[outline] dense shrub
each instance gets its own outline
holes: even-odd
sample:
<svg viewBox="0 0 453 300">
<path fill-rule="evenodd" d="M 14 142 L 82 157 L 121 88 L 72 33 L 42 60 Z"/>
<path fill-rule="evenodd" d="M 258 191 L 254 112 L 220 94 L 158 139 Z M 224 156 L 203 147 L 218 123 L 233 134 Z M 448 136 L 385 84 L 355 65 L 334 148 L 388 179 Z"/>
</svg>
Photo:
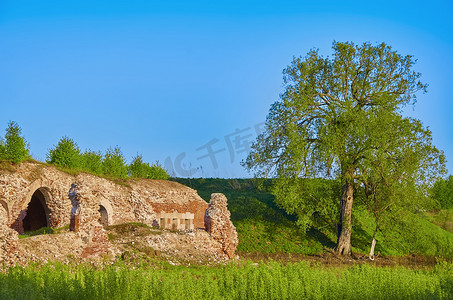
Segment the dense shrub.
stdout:
<svg viewBox="0 0 453 300">
<path fill-rule="evenodd" d="M 130 176 L 132 177 L 141 178 L 145 178 L 146 174 L 146 168 L 147 164 L 143 161 L 142 155 L 138 154 L 132 159 L 132 161 L 128 167 L 128 171 Z"/>
<path fill-rule="evenodd" d="M 437 201 L 438 201 L 442 209 L 443 208 L 453 208 L 453 175 L 451 175 L 446 179 L 441 179 L 435 183 L 431 191 L 431 197 Z"/>
<path fill-rule="evenodd" d="M 127 178 L 128 170 L 125 159 L 119 147 L 117 146 L 114 148 L 109 148 L 106 153 L 104 157 L 103 166 L 103 170 L 104 174 L 110 176 L 124 179 Z"/>
<path fill-rule="evenodd" d="M 77 144 L 71 139 L 65 136 L 61 138 L 57 145 L 50 149 L 47 155 L 47 162 L 61 167 L 74 168 L 80 168 L 81 164 L 80 151 Z"/>
<path fill-rule="evenodd" d="M 89 172 L 99 175 L 103 173 L 103 156 L 101 152 L 97 152 L 89 150 L 87 150 L 82 154 L 81 155 L 81 161 L 82 169 Z"/>
<path fill-rule="evenodd" d="M 170 177 L 166 170 L 162 167 L 158 161 L 157 162 L 150 166 L 149 167 L 147 173 L 147 177 L 145 178 L 154 179 L 161 179 L 166 180 Z"/>
<path fill-rule="evenodd" d="M 133 159 L 131 163 L 128 167 L 129 175 L 132 177 L 138 178 L 157 179 L 163 179 L 165 180 L 169 178 L 168 174 L 162 166 L 157 161 L 154 165 L 149 165 L 149 163 L 144 163 L 142 155 L 137 154 Z"/>
<path fill-rule="evenodd" d="M 5 142 L 1 142 L 0 151 L 0 159 L 10 161 L 15 163 L 19 163 L 29 158 L 30 158 L 29 150 L 28 145 L 25 140 L 21 135 L 21 129 L 16 122 L 11 121 L 8 125 L 5 136 Z"/>
</svg>

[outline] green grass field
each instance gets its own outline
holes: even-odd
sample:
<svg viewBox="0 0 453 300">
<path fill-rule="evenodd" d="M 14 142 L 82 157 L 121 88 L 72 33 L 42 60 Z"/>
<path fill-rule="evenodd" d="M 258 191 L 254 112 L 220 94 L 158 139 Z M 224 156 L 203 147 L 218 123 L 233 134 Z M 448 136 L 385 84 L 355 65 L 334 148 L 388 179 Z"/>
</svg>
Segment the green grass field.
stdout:
<svg viewBox="0 0 453 300">
<path fill-rule="evenodd" d="M 132 299 L 453 299 L 453 264 L 443 263 L 430 270 L 413 270 L 402 267 L 390 268 L 379 268 L 363 265 L 345 268 L 328 268 L 317 266 L 312 267 L 306 262 L 284 265 L 274 262 L 256 264 L 248 263 L 240 265 L 232 263 L 215 267 L 200 266 L 192 267 L 170 266 L 165 264 L 132 267 L 119 263 L 101 268 L 96 268 L 89 265 L 69 266 L 50 264 L 43 267 L 11 268 L 8 273 L 0 273 L 0 299 L 119 299 L 123 300 Z"/>
<path fill-rule="evenodd" d="M 417 263 L 407 266 L 379 267 L 373 264 L 334 264 L 322 265 L 318 260 L 290 262 L 284 260 L 253 263 L 245 260 L 235 261 L 223 265 L 205 266 L 174 266 L 156 258 L 129 262 L 119 259 L 111 265 L 74 264 L 70 265 L 51 263 L 43 266 L 13 267 L 0 274 L 0 299 L 183 299 L 453 299 L 453 234 L 450 227 L 453 215 L 451 211 L 407 212 L 377 236 L 378 243 L 376 251 L 384 255 L 402 256 L 414 254 L 429 257 L 434 263 L 427 265 Z M 256 188 L 253 180 L 199 179 L 176 179 L 180 182 L 198 190 L 201 197 L 208 201 L 212 192 L 222 192 L 227 196 L 233 222 L 237 228 L 240 242 L 237 250 L 246 257 L 250 254 L 270 254 L 274 253 L 315 255 L 335 246 L 335 229 L 328 226 L 312 228 L 307 232 L 301 231 L 295 224 L 295 218 L 275 205 L 273 195 Z M 374 226 L 373 219 L 362 207 L 356 206 L 354 213 L 354 222 L 352 243 L 355 254 L 367 254 Z"/>
</svg>

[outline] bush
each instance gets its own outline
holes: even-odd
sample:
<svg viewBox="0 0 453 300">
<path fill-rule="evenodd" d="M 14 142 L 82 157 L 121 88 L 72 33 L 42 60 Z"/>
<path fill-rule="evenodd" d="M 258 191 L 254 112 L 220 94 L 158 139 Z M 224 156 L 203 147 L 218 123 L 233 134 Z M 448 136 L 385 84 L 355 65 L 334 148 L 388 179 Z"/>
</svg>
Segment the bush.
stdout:
<svg viewBox="0 0 453 300">
<path fill-rule="evenodd" d="M 152 179 L 159 179 L 166 180 L 170 178 L 169 174 L 166 171 L 159 163 L 158 160 L 157 162 L 150 166 L 148 166 L 147 173 L 147 177 L 145 178 Z"/>
<path fill-rule="evenodd" d="M 86 171 L 94 173 L 99 175 L 103 173 L 103 156 L 101 152 L 97 152 L 89 150 L 86 150 L 81 156 L 81 161 L 82 169 Z"/>
<path fill-rule="evenodd" d="M 106 153 L 104 158 L 103 165 L 103 170 L 104 174 L 123 179 L 127 178 L 128 173 L 128 169 L 126 164 L 125 159 L 119 147 L 117 146 L 114 148 L 109 148 Z"/>
<path fill-rule="evenodd" d="M 163 167 L 157 162 L 151 166 L 147 163 L 143 162 L 143 158 L 141 154 L 137 154 L 133 159 L 131 163 L 128 168 L 129 174 L 132 177 L 138 178 L 157 179 L 162 179 L 166 180 L 170 177 Z"/>
<path fill-rule="evenodd" d="M 47 155 L 47 162 L 58 166 L 76 169 L 80 167 L 81 165 L 80 151 L 76 143 L 71 139 L 65 136 L 61 138 L 57 145 L 54 148 L 50 149 Z"/>
<path fill-rule="evenodd" d="M 437 201 L 438 201 L 441 207 L 446 209 L 449 208 L 453 208 L 453 175 L 451 175 L 445 180 L 446 179 L 441 179 L 435 183 L 431 191 L 431 197 Z"/>
<path fill-rule="evenodd" d="M 132 159 L 132 161 L 128 167 L 128 171 L 130 176 L 132 177 L 141 178 L 146 178 L 146 168 L 148 164 L 143 162 L 143 158 L 142 155 L 138 154 Z"/>
<path fill-rule="evenodd" d="M 16 122 L 11 121 L 8 125 L 5 136 L 5 143 L 2 142 L 0 148 L 0 155 L 1 159 L 7 160 L 15 163 L 19 163 L 29 158 L 30 158 L 29 150 L 28 145 L 25 140 L 21 135 L 21 129 Z"/>
</svg>

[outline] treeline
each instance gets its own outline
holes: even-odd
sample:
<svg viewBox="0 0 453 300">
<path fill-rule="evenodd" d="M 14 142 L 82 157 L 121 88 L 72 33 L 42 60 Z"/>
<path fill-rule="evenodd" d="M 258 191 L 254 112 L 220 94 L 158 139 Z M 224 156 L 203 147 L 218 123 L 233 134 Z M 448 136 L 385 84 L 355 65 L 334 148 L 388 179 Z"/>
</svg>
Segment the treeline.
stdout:
<svg viewBox="0 0 453 300">
<path fill-rule="evenodd" d="M 138 154 L 133 158 L 131 163 L 128 164 L 119 146 L 111 147 L 104 153 L 98 151 L 86 150 L 82 152 L 75 141 L 66 136 L 61 138 L 57 144 L 49 150 L 46 156 L 46 162 L 53 165 L 71 170 L 88 172 L 97 175 L 125 179 L 129 177 L 134 178 L 161 179 L 168 179 L 169 175 L 161 165 L 157 162 L 150 164 L 144 161 L 142 155 Z M 6 132 L 4 140 L 0 138 L 0 160 L 12 162 L 16 164 L 31 158 L 29 151 L 29 146 L 25 139 L 21 134 L 21 130 L 16 122 L 9 122 Z"/>
</svg>

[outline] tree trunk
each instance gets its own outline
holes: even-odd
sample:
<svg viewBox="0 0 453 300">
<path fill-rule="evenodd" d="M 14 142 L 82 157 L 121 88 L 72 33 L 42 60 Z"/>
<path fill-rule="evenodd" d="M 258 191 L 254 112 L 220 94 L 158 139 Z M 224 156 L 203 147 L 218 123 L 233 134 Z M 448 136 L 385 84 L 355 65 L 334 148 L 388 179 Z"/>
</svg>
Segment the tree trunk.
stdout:
<svg viewBox="0 0 453 300">
<path fill-rule="evenodd" d="M 340 217 L 339 224 L 337 224 L 337 245 L 335 251 L 340 254 L 345 255 L 351 255 L 351 242 L 352 220 L 353 191 L 353 187 L 352 183 L 348 182 L 343 185 L 342 190 L 342 194 L 340 204 Z"/>
<path fill-rule="evenodd" d="M 374 260 L 374 257 L 375 259 L 374 253 L 376 242 L 375 236 L 378 230 L 378 227 L 376 227 L 375 231 L 374 231 L 371 245 L 369 257 L 370 260 Z"/>
</svg>

